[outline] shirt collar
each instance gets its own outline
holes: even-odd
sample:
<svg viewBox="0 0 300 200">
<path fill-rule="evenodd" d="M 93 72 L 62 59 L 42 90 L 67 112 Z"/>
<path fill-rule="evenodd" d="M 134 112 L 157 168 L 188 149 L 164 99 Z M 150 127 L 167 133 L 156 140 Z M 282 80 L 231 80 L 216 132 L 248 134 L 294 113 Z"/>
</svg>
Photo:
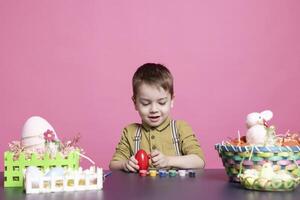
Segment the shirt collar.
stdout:
<svg viewBox="0 0 300 200">
<path fill-rule="evenodd" d="M 165 121 L 160 125 L 156 127 L 151 127 L 147 124 L 144 122 L 142 122 L 142 126 L 147 132 L 154 129 L 160 132 L 162 131 L 170 125 L 170 119 L 171 121 L 170 117 L 167 117 Z"/>
</svg>

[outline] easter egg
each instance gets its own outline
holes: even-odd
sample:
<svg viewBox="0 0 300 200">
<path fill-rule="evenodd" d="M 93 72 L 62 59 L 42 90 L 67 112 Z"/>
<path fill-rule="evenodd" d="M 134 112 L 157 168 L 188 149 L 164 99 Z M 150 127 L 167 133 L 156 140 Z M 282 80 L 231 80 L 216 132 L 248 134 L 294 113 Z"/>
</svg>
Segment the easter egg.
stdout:
<svg viewBox="0 0 300 200">
<path fill-rule="evenodd" d="M 54 129 L 46 120 L 41 117 L 37 116 L 31 116 L 25 123 L 22 130 L 22 146 L 27 150 L 42 149 L 42 151 L 45 147 L 45 144 L 44 133 L 48 131 L 51 131 L 54 135 L 57 140 L 57 137 Z"/>
<path fill-rule="evenodd" d="M 26 179 L 30 178 L 33 184 L 38 184 L 40 180 L 43 176 L 43 174 L 41 170 L 37 167 L 33 166 L 30 166 L 26 168 L 26 172 L 25 173 Z"/>
<path fill-rule="evenodd" d="M 141 149 L 142 150 L 140 150 L 136 153 L 135 158 L 138 162 L 139 168 L 139 170 L 148 170 L 149 164 L 149 157 L 145 151 Z"/>
<path fill-rule="evenodd" d="M 63 176 L 65 171 L 64 168 L 60 167 L 55 167 L 51 169 L 50 168 L 50 172 L 49 170 L 45 176 L 56 177 L 61 176 L 59 177 Z"/>
</svg>

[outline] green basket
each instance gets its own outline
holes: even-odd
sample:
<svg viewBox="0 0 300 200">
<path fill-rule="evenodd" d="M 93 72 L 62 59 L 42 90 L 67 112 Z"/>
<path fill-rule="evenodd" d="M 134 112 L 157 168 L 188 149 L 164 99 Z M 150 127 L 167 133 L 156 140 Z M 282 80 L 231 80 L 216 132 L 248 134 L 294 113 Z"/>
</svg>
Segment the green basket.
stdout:
<svg viewBox="0 0 300 200">
<path fill-rule="evenodd" d="M 255 169 L 260 170 L 263 164 L 267 162 L 272 164 L 273 168 L 279 170 L 284 170 L 290 173 L 296 177 L 300 177 L 300 146 L 285 147 L 273 146 L 268 147 L 262 146 L 243 146 L 243 147 L 226 144 L 216 144 L 215 149 L 217 150 L 230 181 L 235 182 L 240 182 L 238 174 L 243 172 L 246 169 Z"/>
<path fill-rule="evenodd" d="M 44 169 L 55 167 L 66 167 L 74 169 L 78 169 L 79 167 L 79 155 L 77 151 L 75 151 L 71 152 L 68 156 L 64 158 L 59 154 L 54 158 L 50 158 L 49 154 L 45 154 L 45 155 L 42 159 L 38 159 L 36 154 L 32 154 L 30 158 L 26 159 L 24 153 L 21 153 L 18 159 L 16 160 L 13 159 L 13 153 L 7 150 L 4 154 L 4 168 L 5 166 L 4 175 L 4 187 L 23 187 L 23 172 L 26 167 L 31 166 L 35 166 Z"/>
</svg>

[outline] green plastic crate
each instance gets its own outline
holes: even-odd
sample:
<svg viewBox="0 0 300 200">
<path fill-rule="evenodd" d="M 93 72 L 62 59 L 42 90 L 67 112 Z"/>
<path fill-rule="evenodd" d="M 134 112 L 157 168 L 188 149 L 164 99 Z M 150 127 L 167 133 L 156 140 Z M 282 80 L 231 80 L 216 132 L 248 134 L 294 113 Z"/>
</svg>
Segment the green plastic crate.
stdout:
<svg viewBox="0 0 300 200">
<path fill-rule="evenodd" d="M 23 187 L 23 171 L 26 167 L 31 166 L 35 166 L 44 169 L 55 167 L 66 167 L 74 169 L 78 169 L 79 167 L 79 154 L 75 151 L 71 152 L 66 158 L 64 158 L 59 154 L 54 158 L 50 158 L 48 153 L 45 155 L 43 159 L 38 159 L 36 154 L 32 154 L 31 158 L 25 160 L 25 156 L 22 152 L 17 160 L 13 160 L 13 153 L 7 150 L 4 154 L 4 187 Z"/>
</svg>

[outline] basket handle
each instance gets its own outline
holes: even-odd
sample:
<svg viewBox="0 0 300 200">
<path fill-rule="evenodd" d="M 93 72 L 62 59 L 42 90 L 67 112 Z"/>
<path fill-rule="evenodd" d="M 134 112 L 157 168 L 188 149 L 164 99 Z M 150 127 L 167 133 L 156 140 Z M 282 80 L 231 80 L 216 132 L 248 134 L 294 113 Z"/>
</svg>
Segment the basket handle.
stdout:
<svg viewBox="0 0 300 200">
<path fill-rule="evenodd" d="M 79 154 L 79 156 L 80 156 L 86 159 L 94 165 L 95 165 L 95 162 L 90 158 L 89 157 L 82 154 L 78 152 L 75 152 Z"/>
</svg>

